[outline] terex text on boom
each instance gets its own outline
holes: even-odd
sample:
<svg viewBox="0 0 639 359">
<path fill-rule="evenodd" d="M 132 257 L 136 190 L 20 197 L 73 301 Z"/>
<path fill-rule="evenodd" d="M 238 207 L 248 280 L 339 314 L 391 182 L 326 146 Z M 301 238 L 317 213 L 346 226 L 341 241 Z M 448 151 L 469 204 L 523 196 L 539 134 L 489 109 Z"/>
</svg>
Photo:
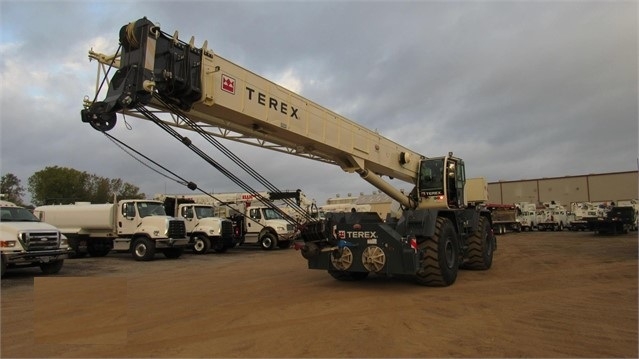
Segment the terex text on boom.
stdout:
<svg viewBox="0 0 639 359">
<path fill-rule="evenodd" d="M 291 105 L 290 107 L 287 103 L 278 100 L 260 92 L 257 92 L 253 89 L 247 86 L 246 89 L 248 93 L 248 100 L 251 101 L 255 100 L 259 104 L 279 112 L 285 115 L 289 115 L 293 118 L 298 119 L 297 112 L 299 110 Z M 254 96 L 255 92 L 258 95 Z"/>
</svg>

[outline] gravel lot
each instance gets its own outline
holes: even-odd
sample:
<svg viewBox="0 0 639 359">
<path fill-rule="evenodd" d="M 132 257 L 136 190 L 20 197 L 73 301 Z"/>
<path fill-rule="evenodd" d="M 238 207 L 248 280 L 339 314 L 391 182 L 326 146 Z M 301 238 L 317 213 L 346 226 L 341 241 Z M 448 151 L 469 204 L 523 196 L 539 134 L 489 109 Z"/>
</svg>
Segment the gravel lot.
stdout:
<svg viewBox="0 0 639 359">
<path fill-rule="evenodd" d="M 189 253 L 176 260 L 165 259 L 160 254 L 154 262 L 135 262 L 130 255 L 113 253 L 103 258 L 69 259 L 59 275 L 43 276 L 37 268 L 8 271 L 1 283 L 1 357 L 8 357 L 492 357 L 638 357 L 637 233 L 606 237 L 584 232 L 528 232 L 500 235 L 492 269 L 485 271 L 461 271 L 455 284 L 446 288 L 421 287 L 405 279 L 372 276 L 361 282 L 338 282 L 323 271 L 307 269 L 305 260 L 294 249 L 263 251 L 257 248 L 237 248 L 223 254 L 194 255 Z"/>
</svg>

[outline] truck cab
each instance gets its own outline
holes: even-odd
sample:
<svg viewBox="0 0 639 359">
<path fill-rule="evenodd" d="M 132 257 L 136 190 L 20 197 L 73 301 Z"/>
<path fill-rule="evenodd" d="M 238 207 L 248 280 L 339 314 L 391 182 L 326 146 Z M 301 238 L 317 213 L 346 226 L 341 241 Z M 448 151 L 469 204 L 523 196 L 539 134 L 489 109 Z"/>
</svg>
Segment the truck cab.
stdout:
<svg viewBox="0 0 639 359">
<path fill-rule="evenodd" d="M 217 253 L 221 253 L 236 245 L 233 234 L 233 224 L 231 220 L 216 216 L 215 206 L 195 203 L 194 199 L 171 197 L 164 198 L 164 206 L 167 213 L 172 214 L 177 218 L 180 218 L 185 220 L 187 234 L 189 238 L 189 247 L 197 254 L 203 254 L 208 253 L 211 248 Z"/>
<path fill-rule="evenodd" d="M 275 209 L 270 207 L 258 205 L 257 206 L 249 204 L 240 205 L 244 208 L 243 215 L 234 215 L 230 216 L 236 224 L 238 231 L 236 235 L 239 239 L 239 245 L 250 244 L 256 244 L 266 251 L 276 247 L 283 248 L 288 248 L 296 236 L 294 225 L 290 223 Z"/>
<path fill-rule="evenodd" d="M 536 210 L 536 204 L 527 202 L 520 202 L 516 204 L 518 211 L 517 218 L 520 224 L 522 231 L 531 231 L 536 228 L 537 219 Z"/>
<path fill-rule="evenodd" d="M 0 242 L 1 264 L 1 275 L 3 276 L 8 268 L 23 267 L 39 267 L 44 274 L 56 274 L 63 268 L 64 259 L 68 258 L 70 252 L 67 242 L 67 238 L 54 226 L 41 221 L 27 209 L 8 201 L 0 200 Z"/>
</svg>

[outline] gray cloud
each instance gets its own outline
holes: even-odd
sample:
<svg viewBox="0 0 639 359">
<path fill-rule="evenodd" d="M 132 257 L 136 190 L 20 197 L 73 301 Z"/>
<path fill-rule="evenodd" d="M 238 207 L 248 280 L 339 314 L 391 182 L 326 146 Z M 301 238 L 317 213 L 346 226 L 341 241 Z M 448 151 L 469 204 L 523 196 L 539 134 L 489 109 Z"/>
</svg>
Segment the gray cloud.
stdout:
<svg viewBox="0 0 639 359">
<path fill-rule="evenodd" d="M 0 65 L 2 89 L 0 108 L 0 171 L 16 174 L 26 186 L 27 177 L 48 165 L 61 165 L 133 183 L 147 194 L 189 191 L 137 163 L 79 118 L 83 97 L 93 95 L 96 65 L 86 59 L 89 48 L 105 52 L 115 50 L 120 27 L 145 15 L 168 33 L 178 30 L 182 40 L 195 36 L 197 47 L 206 39 L 212 51 L 273 80 L 287 73 L 299 81 L 301 94 L 426 156 L 437 156 L 452 151 L 466 160 L 468 176 L 484 176 L 490 181 L 636 170 L 638 153 L 637 74 L 637 2 L 389 2 L 341 1 L 151 2 L 4 1 L 0 3 Z M 345 174 L 337 167 L 226 141 L 232 150 L 280 189 L 301 189 L 321 203 L 337 193 L 369 193 L 374 189 L 355 174 Z M 121 120 L 114 134 L 182 176 L 216 192 L 239 190 L 236 186 L 152 124 L 136 119 L 127 119 L 134 129 L 128 131 Z M 231 170 L 236 168 L 202 141 L 202 147 Z M 410 189 L 410 184 L 396 183 L 399 188 Z M 255 186 L 246 176 L 238 172 L 238 176 Z"/>
</svg>

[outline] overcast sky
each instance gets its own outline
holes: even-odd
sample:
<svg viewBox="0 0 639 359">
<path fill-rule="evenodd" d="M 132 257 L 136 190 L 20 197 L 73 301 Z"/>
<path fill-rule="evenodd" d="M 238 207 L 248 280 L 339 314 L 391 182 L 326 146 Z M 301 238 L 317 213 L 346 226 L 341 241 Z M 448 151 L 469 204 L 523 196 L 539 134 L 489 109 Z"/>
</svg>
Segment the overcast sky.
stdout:
<svg viewBox="0 0 639 359">
<path fill-rule="evenodd" d="M 0 1 L 0 79 L 1 83 L 0 172 L 16 174 L 26 189 L 28 177 L 48 166 L 64 166 L 110 178 L 120 178 L 139 187 L 149 198 L 158 193 L 190 193 L 188 189 L 145 168 L 79 118 L 84 96 L 94 96 L 97 63 L 88 61 L 88 49 L 110 54 L 117 49 L 119 29 L 124 25 L 145 16 L 170 34 L 177 30 L 184 42 L 194 35 L 198 47 L 206 40 L 213 52 L 286 87 L 425 156 L 439 156 L 451 151 L 466 161 L 467 177 L 485 177 L 489 182 L 637 170 L 638 158 L 637 1 L 294 1 L 195 1 Z M 375 189 L 357 175 L 344 173 L 339 167 L 240 144 L 221 141 L 282 191 L 300 189 L 320 204 L 337 194 L 370 194 Z M 130 131 L 121 119 L 112 133 L 179 175 L 212 192 L 230 192 L 242 190 L 155 125 L 129 117 Z M 213 148 L 202 145 L 203 149 L 230 170 L 237 170 Z M 261 190 L 245 173 L 236 172 L 241 179 Z M 410 191 L 413 185 L 396 182 L 397 186 Z"/>
</svg>

